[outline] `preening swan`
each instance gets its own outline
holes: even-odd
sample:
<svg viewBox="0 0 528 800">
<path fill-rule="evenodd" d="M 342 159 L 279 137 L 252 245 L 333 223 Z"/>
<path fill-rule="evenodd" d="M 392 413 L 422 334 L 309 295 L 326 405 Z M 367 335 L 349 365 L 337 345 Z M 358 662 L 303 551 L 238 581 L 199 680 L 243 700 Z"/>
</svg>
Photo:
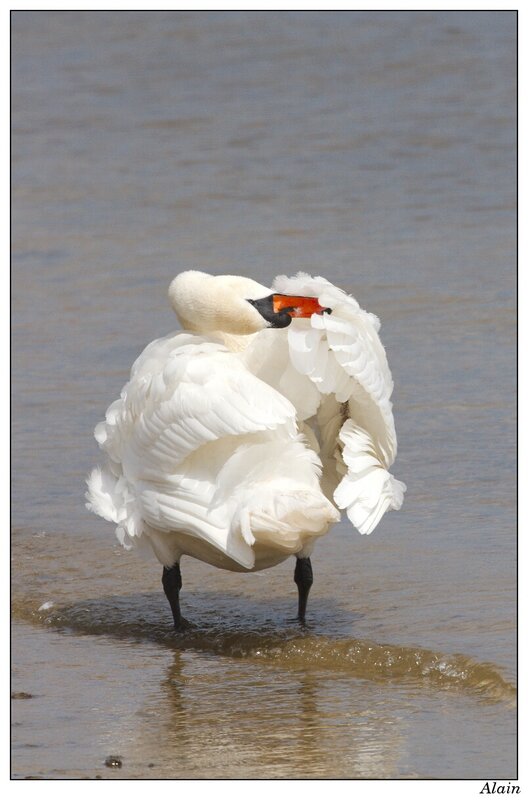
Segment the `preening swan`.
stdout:
<svg viewBox="0 0 528 800">
<path fill-rule="evenodd" d="M 360 533 L 370 534 L 387 510 L 401 508 L 405 486 L 387 471 L 396 457 L 396 438 L 390 398 L 394 386 L 379 335 L 379 319 L 361 309 L 355 299 L 319 276 L 276 277 L 271 289 L 243 276 L 211 276 L 193 270 L 178 275 L 169 286 L 169 298 L 183 329 L 150 343 L 132 366 L 130 379 L 95 430 L 95 438 L 107 457 L 106 466 L 94 469 L 88 479 L 87 508 L 115 524 L 118 539 L 126 547 L 152 552 L 163 565 L 162 582 L 178 629 L 186 625 L 180 611 L 180 557 L 185 554 L 227 570 L 252 571 L 268 568 L 295 554 L 294 578 L 299 591 L 298 619 L 304 621 L 312 574 L 310 558 L 315 541 L 340 519 L 341 509 Z"/>
</svg>

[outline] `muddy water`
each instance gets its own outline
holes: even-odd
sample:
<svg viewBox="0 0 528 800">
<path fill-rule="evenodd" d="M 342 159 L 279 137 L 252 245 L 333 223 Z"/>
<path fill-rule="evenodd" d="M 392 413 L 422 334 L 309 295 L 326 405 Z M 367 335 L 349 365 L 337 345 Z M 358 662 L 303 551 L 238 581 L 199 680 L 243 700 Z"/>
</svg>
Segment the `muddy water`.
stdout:
<svg viewBox="0 0 528 800">
<path fill-rule="evenodd" d="M 16 12 L 13 21 L 13 692 L 31 694 L 13 699 L 13 775 L 17 777 L 514 777 L 516 768 L 515 367 L 515 16 L 511 13 L 216 14 Z M 409 486 L 403 511 L 387 516 L 371 537 L 361 537 L 343 523 L 316 547 L 308 629 L 301 631 L 289 621 L 296 604 L 291 561 L 258 575 L 236 575 L 183 559 L 184 612 L 196 625 L 185 637 L 173 637 L 157 565 L 120 550 L 108 525 L 83 510 L 83 478 L 98 456 L 91 431 L 126 379 L 128 367 L 146 343 L 176 327 L 164 295 L 172 274 L 188 267 L 239 272 L 269 283 L 275 273 L 303 268 L 343 285 L 383 321 L 382 335 L 395 378 L 395 409 L 400 445 L 396 474 Z M 103 764 L 109 755 L 121 756 L 121 768 Z"/>
</svg>

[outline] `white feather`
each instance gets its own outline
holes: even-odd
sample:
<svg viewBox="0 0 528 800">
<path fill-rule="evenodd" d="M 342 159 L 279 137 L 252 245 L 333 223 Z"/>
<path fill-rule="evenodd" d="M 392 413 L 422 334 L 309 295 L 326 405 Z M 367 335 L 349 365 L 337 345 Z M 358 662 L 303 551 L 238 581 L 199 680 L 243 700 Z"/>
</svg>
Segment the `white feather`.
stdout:
<svg viewBox="0 0 528 800">
<path fill-rule="evenodd" d="M 339 439 L 343 446 L 342 457 L 348 470 L 334 492 L 334 499 L 340 509 L 346 509 L 347 516 L 362 535 L 371 533 L 385 512 L 390 508 L 397 510 L 401 507 L 406 486 L 395 479 L 384 467 L 377 455 L 372 438 L 367 431 L 361 428 L 349 419 L 344 424 L 339 433 Z"/>
<path fill-rule="evenodd" d="M 106 467 L 94 469 L 88 479 L 87 507 L 115 525 L 118 538 L 125 547 L 148 547 L 168 566 L 185 553 L 229 569 L 261 569 L 294 553 L 309 552 L 316 538 L 322 536 L 339 518 L 338 505 L 361 533 L 370 533 L 388 508 L 400 508 L 405 487 L 387 471 L 397 452 L 391 403 L 392 379 L 378 334 L 379 320 L 359 307 L 358 302 L 325 280 L 300 273 L 294 278 L 278 277 L 272 288 L 277 293 L 315 297 L 333 313 L 294 320 L 286 330 L 271 330 L 247 300 L 267 296 L 272 290 L 247 279 L 228 277 L 214 279 L 201 273 L 184 273 L 171 284 L 171 301 L 182 319 L 192 317 L 192 331 L 172 334 L 149 344 L 133 365 L 129 381 L 95 429 L 95 438 L 107 457 Z"/>
</svg>

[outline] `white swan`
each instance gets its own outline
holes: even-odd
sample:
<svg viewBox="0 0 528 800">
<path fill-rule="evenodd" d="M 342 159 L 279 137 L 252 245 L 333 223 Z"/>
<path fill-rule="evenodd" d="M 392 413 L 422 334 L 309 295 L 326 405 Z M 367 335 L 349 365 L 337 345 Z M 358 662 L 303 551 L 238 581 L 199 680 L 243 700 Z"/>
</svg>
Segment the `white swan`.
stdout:
<svg viewBox="0 0 528 800">
<path fill-rule="evenodd" d="M 185 554 L 225 569 L 243 571 L 266 569 L 294 554 L 297 558 L 294 577 L 299 589 L 299 619 L 303 622 L 312 576 L 310 557 L 315 540 L 339 520 L 341 508 L 361 533 L 371 533 L 387 509 L 400 509 L 406 486 L 387 472 L 396 455 L 396 439 L 390 398 L 393 386 L 384 350 L 378 336 L 379 319 L 361 309 L 356 301 L 324 279 L 299 273 L 295 278 L 277 277 L 271 289 L 247 278 L 188 271 L 177 276 L 170 285 L 169 298 L 184 330 L 150 343 L 133 365 L 130 380 L 95 429 L 95 438 L 107 456 L 106 466 L 94 469 L 88 479 L 87 508 L 117 525 L 117 538 L 126 547 L 152 551 L 163 565 L 163 585 L 172 609 L 176 629 L 187 624 L 180 614 L 179 593 L 181 587 L 180 558 Z"/>
</svg>

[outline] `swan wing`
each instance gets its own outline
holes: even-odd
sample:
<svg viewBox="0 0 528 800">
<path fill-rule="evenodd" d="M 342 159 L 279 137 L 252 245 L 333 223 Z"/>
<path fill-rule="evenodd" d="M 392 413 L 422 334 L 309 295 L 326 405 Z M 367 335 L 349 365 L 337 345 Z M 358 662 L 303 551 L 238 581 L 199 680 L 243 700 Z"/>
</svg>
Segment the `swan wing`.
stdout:
<svg viewBox="0 0 528 800">
<path fill-rule="evenodd" d="M 378 318 L 362 309 L 356 300 L 323 278 L 300 273 L 291 279 L 281 275 L 274 281 L 273 290 L 284 294 L 317 297 L 321 306 L 331 309 L 331 313 L 315 314 L 309 319 L 294 319 L 288 330 L 288 352 L 291 363 L 299 375 L 305 376 L 318 391 L 320 399 L 317 414 L 317 425 L 320 435 L 323 464 L 333 457 L 335 471 L 339 479 L 332 497 L 339 508 L 346 509 L 349 518 L 361 533 L 371 533 L 387 509 L 401 507 L 405 485 L 395 480 L 388 470 L 397 455 L 397 441 L 391 403 L 393 383 L 384 348 L 379 337 L 380 324 Z"/>
<path fill-rule="evenodd" d="M 285 424 L 293 436 L 296 432 L 295 411 L 290 402 L 246 370 L 240 360 L 221 343 L 190 334 L 177 334 L 151 343 L 133 366 L 130 380 L 123 388 L 120 399 L 109 407 L 105 421 L 95 428 L 95 438 L 111 459 L 126 463 L 130 474 L 137 478 L 144 476 L 151 478 L 169 476 L 179 464 L 205 444 L 228 437 L 275 429 Z"/>
<path fill-rule="evenodd" d="M 147 526 L 168 534 L 179 531 L 203 540 L 247 568 L 253 567 L 255 558 L 252 546 L 257 539 L 276 533 L 277 547 L 299 548 L 298 536 L 310 523 L 302 509 L 310 507 L 321 520 L 314 535 L 325 531 L 334 512 L 320 491 L 317 478 L 320 464 L 315 456 L 298 438 L 295 407 L 284 396 L 250 372 L 237 355 L 228 350 L 222 342 L 182 332 L 151 343 L 132 367 L 131 379 L 124 387 L 120 398 L 107 410 L 106 419 L 95 428 L 96 439 L 108 457 L 108 467 L 89 476 L 89 508 L 118 524 L 117 535 L 125 546 L 134 546 Z M 255 488 L 260 480 L 261 490 L 257 498 Z M 291 469 L 298 474 L 292 483 Z"/>
</svg>

